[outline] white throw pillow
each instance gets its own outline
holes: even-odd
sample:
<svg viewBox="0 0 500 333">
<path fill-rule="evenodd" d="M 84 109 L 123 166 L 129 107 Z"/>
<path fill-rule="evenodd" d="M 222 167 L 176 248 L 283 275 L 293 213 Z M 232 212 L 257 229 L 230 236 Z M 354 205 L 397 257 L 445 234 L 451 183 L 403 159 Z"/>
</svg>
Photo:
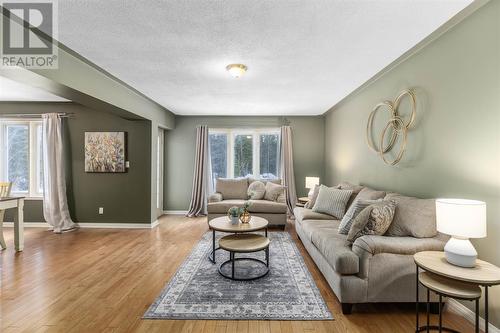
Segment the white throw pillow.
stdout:
<svg viewBox="0 0 500 333">
<path fill-rule="evenodd" d="M 254 181 L 249 185 L 247 193 L 248 193 L 249 198 L 255 200 L 259 200 L 263 199 L 266 191 L 266 187 L 263 182 L 259 181 Z"/>
<path fill-rule="evenodd" d="M 329 188 L 321 184 L 319 191 L 317 199 L 312 209 L 315 212 L 331 215 L 339 219 L 342 219 L 344 215 L 346 210 L 346 206 L 349 199 L 353 192 L 352 190 L 341 190 L 333 187 Z"/>
</svg>

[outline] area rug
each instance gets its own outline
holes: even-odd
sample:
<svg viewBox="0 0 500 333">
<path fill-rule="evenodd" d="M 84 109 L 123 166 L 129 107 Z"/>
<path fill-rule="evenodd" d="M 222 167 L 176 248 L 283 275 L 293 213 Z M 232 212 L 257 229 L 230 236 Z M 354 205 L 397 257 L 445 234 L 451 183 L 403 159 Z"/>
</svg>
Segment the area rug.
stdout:
<svg viewBox="0 0 500 333">
<path fill-rule="evenodd" d="M 218 265 L 229 258 L 228 252 L 221 250 L 216 251 L 217 264 L 212 264 L 208 257 L 212 248 L 212 235 L 209 231 L 202 238 L 171 280 L 144 315 L 144 319 L 208 319 L 231 320 L 329 320 L 333 319 L 298 249 L 287 232 L 270 232 L 270 272 L 265 277 L 251 281 L 235 281 L 222 277 L 218 272 Z M 235 273 L 245 275 L 247 271 L 261 267 L 250 267 L 250 261 L 237 262 L 235 267 L 242 266 Z M 257 253 L 249 254 L 263 260 L 265 255 L 263 251 Z M 218 238 L 224 234 L 218 233 Z"/>
</svg>

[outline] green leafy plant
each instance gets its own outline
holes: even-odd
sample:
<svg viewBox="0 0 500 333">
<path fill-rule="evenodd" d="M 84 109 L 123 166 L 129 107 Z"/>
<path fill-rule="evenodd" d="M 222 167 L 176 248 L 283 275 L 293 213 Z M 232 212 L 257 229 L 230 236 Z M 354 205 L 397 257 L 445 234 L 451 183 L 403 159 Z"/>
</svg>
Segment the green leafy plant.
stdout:
<svg viewBox="0 0 500 333">
<path fill-rule="evenodd" d="M 245 202 L 242 208 L 240 208 L 240 215 L 244 212 L 248 210 L 248 208 L 253 204 L 249 201 L 245 201 Z"/>
<path fill-rule="evenodd" d="M 239 217 L 240 213 L 240 208 L 239 208 L 235 206 L 234 206 L 230 208 L 229 207 L 228 214 L 229 216 L 234 217 Z"/>
</svg>

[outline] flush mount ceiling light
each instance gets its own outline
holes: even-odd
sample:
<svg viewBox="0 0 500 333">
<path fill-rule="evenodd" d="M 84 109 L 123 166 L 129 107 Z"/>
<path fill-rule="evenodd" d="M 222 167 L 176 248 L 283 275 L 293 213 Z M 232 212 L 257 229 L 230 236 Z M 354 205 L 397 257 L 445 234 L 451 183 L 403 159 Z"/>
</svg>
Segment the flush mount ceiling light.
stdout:
<svg viewBox="0 0 500 333">
<path fill-rule="evenodd" d="M 233 77 L 238 78 L 242 76 L 247 70 L 248 69 L 247 66 L 246 66 L 242 64 L 230 64 L 226 66 L 226 69 Z"/>
</svg>

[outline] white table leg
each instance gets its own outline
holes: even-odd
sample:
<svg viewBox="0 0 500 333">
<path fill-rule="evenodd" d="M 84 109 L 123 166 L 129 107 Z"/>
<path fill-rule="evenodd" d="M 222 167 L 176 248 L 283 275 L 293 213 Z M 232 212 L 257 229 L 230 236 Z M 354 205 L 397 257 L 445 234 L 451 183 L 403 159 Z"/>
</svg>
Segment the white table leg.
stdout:
<svg viewBox="0 0 500 333">
<path fill-rule="evenodd" d="M 14 238 L 15 250 L 18 251 L 23 251 L 24 245 L 24 220 L 23 211 L 24 203 L 24 199 L 18 199 L 17 211 L 16 218 L 14 222 Z"/>
</svg>

